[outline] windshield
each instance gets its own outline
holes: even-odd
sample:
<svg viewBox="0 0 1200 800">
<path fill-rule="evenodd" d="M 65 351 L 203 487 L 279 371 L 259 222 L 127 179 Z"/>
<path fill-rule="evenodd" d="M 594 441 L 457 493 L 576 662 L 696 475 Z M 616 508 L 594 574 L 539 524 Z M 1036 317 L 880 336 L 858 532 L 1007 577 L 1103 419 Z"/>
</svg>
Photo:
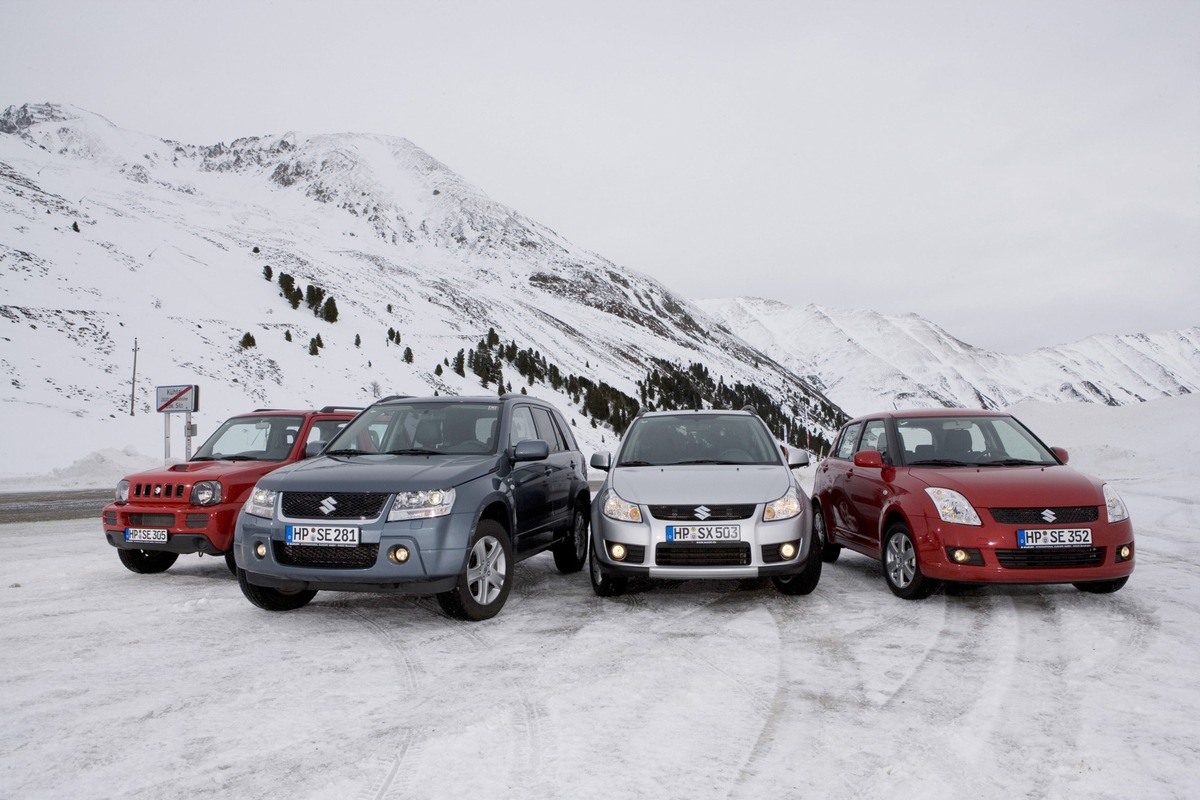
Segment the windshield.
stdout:
<svg viewBox="0 0 1200 800">
<path fill-rule="evenodd" d="M 359 414 L 330 444 L 323 454 L 343 456 L 367 453 L 382 453 L 398 455 L 488 454 L 495 453 L 500 407 L 499 403 L 475 402 L 425 402 L 409 403 L 394 402 L 370 408 Z"/>
<path fill-rule="evenodd" d="M 253 416 L 230 418 L 201 445 L 191 460 L 245 460 L 282 461 L 288 458 L 302 425 L 303 418 L 299 416 Z"/>
<path fill-rule="evenodd" d="M 654 466 L 688 464 L 720 464 L 725 465 L 780 464 L 781 452 L 760 420 L 747 414 L 672 414 L 661 416 L 648 416 L 637 419 L 629 429 L 619 455 L 617 466 Z"/>
<path fill-rule="evenodd" d="M 1054 465 L 1060 463 L 1055 455 L 1015 418 L 1004 416 L 958 417 L 927 417 L 897 418 L 896 423 L 906 466 L 997 466 Z"/>
</svg>

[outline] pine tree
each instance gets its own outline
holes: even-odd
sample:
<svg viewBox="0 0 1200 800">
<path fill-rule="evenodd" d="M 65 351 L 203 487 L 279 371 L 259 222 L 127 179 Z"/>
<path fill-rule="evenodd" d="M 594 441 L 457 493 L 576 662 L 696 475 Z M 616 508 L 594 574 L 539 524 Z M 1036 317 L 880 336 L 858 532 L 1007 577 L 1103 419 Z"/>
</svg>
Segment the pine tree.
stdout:
<svg viewBox="0 0 1200 800">
<path fill-rule="evenodd" d="M 362 347 L 361 346 L 361 338 L 359 334 L 356 334 L 355 337 L 354 343 L 356 348 Z"/>
<path fill-rule="evenodd" d="M 310 339 L 309 354 L 315 356 L 319 355 L 319 346 L 316 338 Z"/>
<path fill-rule="evenodd" d="M 413 363 L 414 357 L 411 347 L 406 347 L 403 354 L 403 358 L 404 362 L 409 364 Z"/>
<path fill-rule="evenodd" d="M 324 343 L 319 333 L 318 333 L 314 340 L 318 347 L 325 347 Z"/>
<path fill-rule="evenodd" d="M 265 265 L 263 268 L 263 273 L 265 278 L 268 282 L 272 280 L 273 275 L 273 271 L 270 265 Z"/>
<path fill-rule="evenodd" d="M 250 332 L 246 332 L 240 340 L 240 346 L 244 349 L 257 346 L 254 336 Z"/>
<path fill-rule="evenodd" d="M 329 297 L 325 302 L 322 308 L 321 316 L 326 321 L 332 323 L 336 322 L 338 318 L 338 310 L 334 297 Z"/>
<path fill-rule="evenodd" d="M 290 330 L 286 330 L 285 333 L 285 341 L 290 342 L 293 340 L 292 334 L 291 334 Z"/>
</svg>

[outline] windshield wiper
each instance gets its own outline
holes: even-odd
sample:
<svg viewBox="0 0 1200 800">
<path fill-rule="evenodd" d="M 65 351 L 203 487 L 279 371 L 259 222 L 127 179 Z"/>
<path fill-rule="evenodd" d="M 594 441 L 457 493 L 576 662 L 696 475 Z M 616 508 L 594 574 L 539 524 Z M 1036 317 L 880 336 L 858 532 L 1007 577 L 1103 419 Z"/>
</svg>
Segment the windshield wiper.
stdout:
<svg viewBox="0 0 1200 800">
<path fill-rule="evenodd" d="M 907 462 L 906 466 L 974 466 L 978 466 L 976 464 L 950 459 L 927 459 Z"/>
<path fill-rule="evenodd" d="M 676 465 L 734 465 L 738 462 L 732 462 L 723 460 L 709 459 L 696 459 L 687 461 L 675 462 Z"/>
<path fill-rule="evenodd" d="M 350 448 L 348 449 L 341 449 L 324 452 L 320 455 L 327 456 L 350 456 L 367 454 L 366 452 L 355 448 Z"/>
<path fill-rule="evenodd" d="M 656 465 L 646 461 L 631 460 L 629 461 L 622 461 L 617 464 L 618 467 L 628 467 L 651 466 L 656 466 Z"/>
<path fill-rule="evenodd" d="M 228 456 L 218 456 L 214 458 L 217 460 L 240 461 L 260 460 L 256 457 L 243 455 L 232 455 Z"/>
<path fill-rule="evenodd" d="M 442 455 L 441 451 L 422 448 L 409 448 L 407 449 L 402 449 L 386 451 L 386 455 Z"/>
<path fill-rule="evenodd" d="M 1025 459 L 1010 458 L 1006 459 L 983 462 L 982 465 L 989 466 L 1048 466 L 1052 464 L 1041 461 L 1036 461 Z"/>
</svg>

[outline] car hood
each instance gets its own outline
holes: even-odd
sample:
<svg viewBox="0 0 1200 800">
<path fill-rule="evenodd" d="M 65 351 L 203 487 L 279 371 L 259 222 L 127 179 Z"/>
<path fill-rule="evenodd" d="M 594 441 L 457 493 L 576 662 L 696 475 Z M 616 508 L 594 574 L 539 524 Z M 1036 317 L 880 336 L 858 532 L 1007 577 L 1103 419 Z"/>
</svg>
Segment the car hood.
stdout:
<svg viewBox="0 0 1200 800">
<path fill-rule="evenodd" d="M 247 473 L 266 472 L 276 469 L 284 462 L 274 461 L 197 461 L 183 462 L 167 467 L 158 468 L 126 476 L 131 483 L 168 483 L 191 482 L 210 480 Z"/>
<path fill-rule="evenodd" d="M 494 471 L 498 462 L 497 456 L 464 455 L 460 456 L 404 456 L 369 455 L 348 457 L 319 457 L 300 462 L 273 472 L 260 483 L 263 487 L 279 491 L 356 492 L 395 492 L 453 488 Z"/>
<path fill-rule="evenodd" d="M 926 486 L 952 489 L 963 495 L 973 505 L 984 508 L 1103 505 L 1104 501 L 1101 483 L 1066 466 L 1057 465 L 1041 467 L 940 468 L 936 469 L 912 468 L 909 473 Z"/>
<path fill-rule="evenodd" d="M 721 465 L 688 465 L 669 467 L 622 467 L 614 469 L 610 476 L 612 487 L 620 497 L 630 502 L 644 504 L 682 505 L 696 503 L 719 504 L 762 503 L 773 501 L 782 496 L 792 484 L 788 471 L 780 466 L 760 465 L 727 466 Z"/>
</svg>

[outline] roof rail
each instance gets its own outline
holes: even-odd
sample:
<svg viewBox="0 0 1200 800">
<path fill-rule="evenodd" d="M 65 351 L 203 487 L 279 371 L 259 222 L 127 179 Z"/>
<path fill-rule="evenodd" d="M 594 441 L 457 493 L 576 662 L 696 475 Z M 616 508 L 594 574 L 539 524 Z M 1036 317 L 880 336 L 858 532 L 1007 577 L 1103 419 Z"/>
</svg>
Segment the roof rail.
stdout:
<svg viewBox="0 0 1200 800">
<path fill-rule="evenodd" d="M 347 406 L 338 406 L 328 405 L 318 409 L 323 413 L 328 413 L 336 411 L 361 411 L 363 407 Z"/>
</svg>

